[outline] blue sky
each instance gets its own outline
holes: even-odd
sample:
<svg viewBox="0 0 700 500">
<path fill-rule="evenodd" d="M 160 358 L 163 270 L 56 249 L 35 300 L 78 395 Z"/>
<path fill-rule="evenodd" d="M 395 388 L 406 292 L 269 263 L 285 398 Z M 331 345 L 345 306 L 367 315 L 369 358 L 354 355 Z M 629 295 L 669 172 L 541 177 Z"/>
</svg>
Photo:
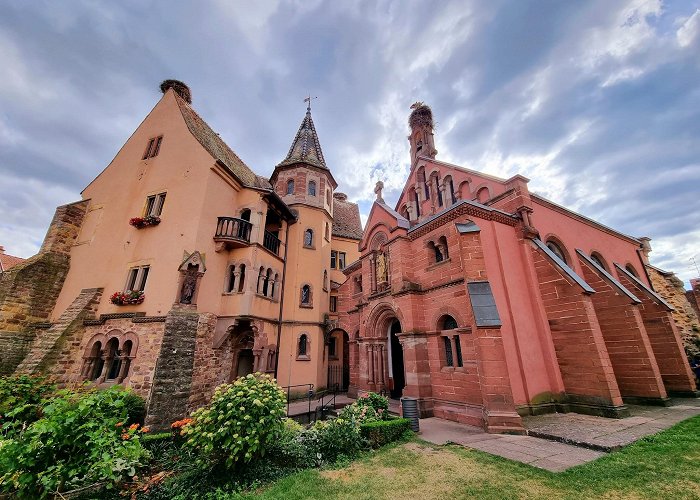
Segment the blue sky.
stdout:
<svg viewBox="0 0 700 500">
<path fill-rule="evenodd" d="M 438 158 L 506 178 L 518 172 L 530 178 L 530 189 L 625 233 L 652 237 L 652 262 L 687 279 L 697 274 L 689 260 L 700 253 L 700 1 L 439 1 L 211 1 L 207 2 L 91 1 L 55 2 L 0 0 L 0 185 L 0 242 L 9 253 L 27 257 L 37 251 L 56 205 L 79 199 L 81 189 L 104 168 L 161 95 L 157 85 L 165 78 L 180 78 L 192 88 L 194 107 L 257 173 L 268 176 L 285 155 L 305 111 L 304 95 L 314 95 L 313 115 L 327 161 L 343 191 L 367 214 L 377 179 L 385 181 L 385 200 L 394 203 L 410 169 L 406 121 L 411 103 L 422 99 L 434 109 Z"/>
</svg>

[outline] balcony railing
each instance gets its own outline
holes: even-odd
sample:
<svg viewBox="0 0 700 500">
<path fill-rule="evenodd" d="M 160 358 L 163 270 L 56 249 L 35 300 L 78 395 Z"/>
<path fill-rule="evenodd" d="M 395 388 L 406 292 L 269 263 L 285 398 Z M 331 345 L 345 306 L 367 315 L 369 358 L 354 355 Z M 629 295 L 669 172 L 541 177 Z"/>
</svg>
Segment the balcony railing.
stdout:
<svg viewBox="0 0 700 500">
<path fill-rule="evenodd" d="M 252 225 L 250 222 L 243 219 L 232 217 L 218 217 L 216 232 L 214 236 L 215 241 L 220 242 L 232 247 L 244 246 L 250 243 L 250 237 Z"/>
<path fill-rule="evenodd" d="M 268 250 L 278 256 L 281 240 L 271 233 L 266 230 L 264 234 L 263 246 Z"/>
</svg>

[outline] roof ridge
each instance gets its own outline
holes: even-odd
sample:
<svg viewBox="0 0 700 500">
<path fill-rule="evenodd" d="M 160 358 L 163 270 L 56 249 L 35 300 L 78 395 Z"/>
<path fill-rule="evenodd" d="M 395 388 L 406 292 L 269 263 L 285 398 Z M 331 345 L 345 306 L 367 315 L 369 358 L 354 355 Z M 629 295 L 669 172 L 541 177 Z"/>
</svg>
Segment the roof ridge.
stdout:
<svg viewBox="0 0 700 500">
<path fill-rule="evenodd" d="M 232 149 L 211 127 L 194 109 L 194 108 L 175 92 L 172 92 L 187 126 L 193 136 L 213 157 L 225 165 L 244 185 L 252 187 L 264 187 L 259 185 L 258 176 Z"/>
<path fill-rule="evenodd" d="M 278 165 L 287 165 L 295 163 L 306 163 L 328 170 L 319 140 L 311 114 L 308 108 L 306 114 L 302 121 L 288 152 L 287 157 Z"/>
</svg>

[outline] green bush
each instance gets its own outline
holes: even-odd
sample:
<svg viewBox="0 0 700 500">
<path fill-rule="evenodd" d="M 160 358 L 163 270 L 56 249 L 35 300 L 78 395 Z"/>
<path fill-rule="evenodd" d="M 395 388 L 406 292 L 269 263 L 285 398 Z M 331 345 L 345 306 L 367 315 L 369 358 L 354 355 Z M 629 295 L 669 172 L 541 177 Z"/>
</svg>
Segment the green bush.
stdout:
<svg viewBox="0 0 700 500">
<path fill-rule="evenodd" d="M 125 401 L 130 393 L 117 386 L 106 390 L 80 393 L 69 391 L 60 391 L 44 405 L 42 417 L 28 425 L 23 431 L 3 441 L 0 447 L 0 491 L 11 493 L 21 498 L 42 498 L 57 492 L 62 492 L 97 483 L 104 483 L 108 487 L 136 473 L 136 469 L 148 457 L 148 453 L 141 445 L 137 423 L 127 428 L 124 424 L 128 415 Z"/>
<path fill-rule="evenodd" d="M 287 418 L 284 422 L 283 430 L 269 449 L 269 456 L 271 460 L 279 466 L 299 470 L 316 466 L 317 462 L 318 435 L 316 431 L 306 429 L 294 420 Z"/>
<path fill-rule="evenodd" d="M 372 409 L 374 413 L 380 419 L 385 420 L 389 418 L 389 414 L 388 410 L 389 406 L 389 401 L 387 397 L 371 392 L 366 395 L 358 398 L 353 404 L 361 408 L 365 408 Z"/>
<path fill-rule="evenodd" d="M 123 399 L 127 412 L 127 419 L 126 423 L 129 425 L 135 424 L 143 425 L 144 423 L 146 412 L 146 406 L 143 398 L 132 392 L 128 392 Z"/>
<path fill-rule="evenodd" d="M 42 411 L 42 403 L 45 398 L 54 392 L 55 386 L 48 383 L 45 377 L 20 375 L 0 378 L 0 436 L 8 437 L 41 417 Z"/>
<path fill-rule="evenodd" d="M 282 431 L 286 400 L 284 393 L 277 385 L 275 380 L 267 375 L 251 374 L 237 380 L 232 384 L 224 384 L 218 387 L 209 406 L 201 408 L 192 415 L 193 422 L 182 429 L 187 438 L 186 444 L 199 451 L 201 455 L 218 463 L 223 463 L 229 468 L 234 468 L 262 456 Z"/>
<path fill-rule="evenodd" d="M 361 434 L 369 443 L 372 448 L 378 448 L 384 445 L 402 438 L 411 428 L 411 420 L 403 418 L 396 418 L 383 421 L 374 421 L 361 424 L 360 429 Z"/>
<path fill-rule="evenodd" d="M 367 444 L 365 440 L 360 433 L 360 421 L 356 419 L 351 412 L 345 415 L 341 414 L 338 418 L 325 421 L 317 421 L 312 428 L 311 432 L 317 433 L 317 448 L 319 456 L 319 460 L 328 463 L 333 463 L 342 458 L 353 458 L 357 456 L 362 449 L 366 448 Z"/>
</svg>

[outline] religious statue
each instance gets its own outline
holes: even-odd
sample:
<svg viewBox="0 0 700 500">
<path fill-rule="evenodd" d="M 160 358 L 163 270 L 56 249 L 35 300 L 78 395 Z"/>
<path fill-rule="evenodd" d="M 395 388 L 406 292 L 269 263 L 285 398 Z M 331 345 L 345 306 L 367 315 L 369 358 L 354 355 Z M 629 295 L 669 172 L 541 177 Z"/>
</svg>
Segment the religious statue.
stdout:
<svg viewBox="0 0 700 500">
<path fill-rule="evenodd" d="M 384 283 L 388 281 L 387 265 L 387 261 L 386 256 L 384 252 L 378 252 L 376 259 L 376 269 L 377 283 Z"/>
<path fill-rule="evenodd" d="M 196 287 L 198 276 L 198 271 L 199 267 L 197 265 L 189 264 L 187 271 L 184 278 L 182 286 L 181 291 L 180 303 L 185 304 L 191 304 L 193 299 Z"/>
</svg>

